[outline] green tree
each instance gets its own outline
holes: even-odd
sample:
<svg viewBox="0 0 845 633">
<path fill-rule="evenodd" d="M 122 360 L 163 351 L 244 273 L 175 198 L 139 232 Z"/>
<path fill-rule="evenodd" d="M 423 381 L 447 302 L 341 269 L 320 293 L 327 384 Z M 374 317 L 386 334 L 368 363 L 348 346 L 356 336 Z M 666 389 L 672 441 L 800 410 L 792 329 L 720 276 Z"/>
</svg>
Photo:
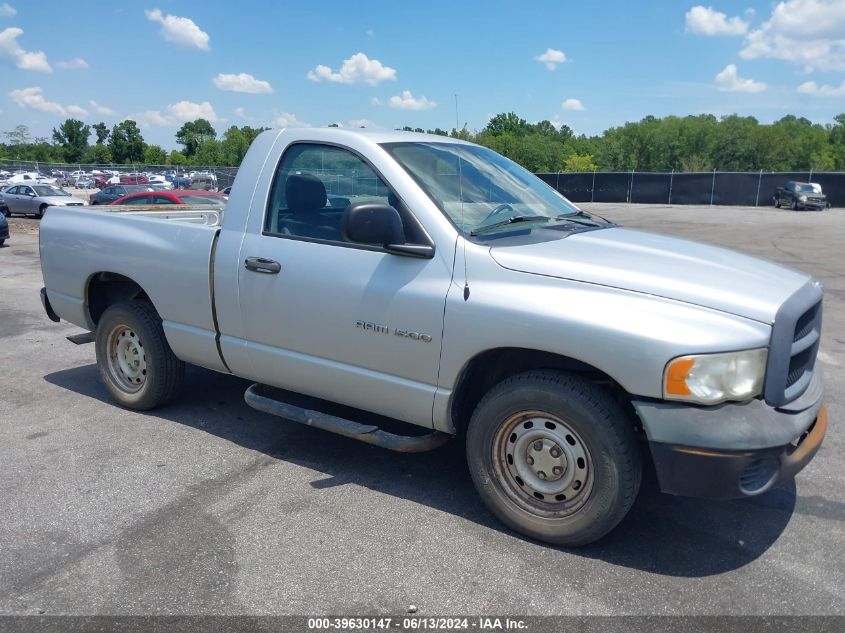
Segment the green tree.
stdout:
<svg viewBox="0 0 845 633">
<path fill-rule="evenodd" d="M 90 146 L 86 155 L 85 162 L 90 164 L 103 165 L 111 163 L 112 159 L 111 153 L 107 145 L 98 142 L 97 144 Z"/>
<path fill-rule="evenodd" d="M 216 166 L 221 164 L 221 143 L 215 139 L 207 139 L 199 145 L 193 157 L 193 164 L 200 166 Z"/>
<path fill-rule="evenodd" d="M 193 121 L 187 122 L 176 132 L 176 142 L 184 147 L 183 151 L 186 156 L 190 158 L 196 153 L 200 145 L 206 141 L 216 138 L 216 131 L 208 120 L 200 118 Z"/>
<path fill-rule="evenodd" d="M 220 164 L 228 166 L 236 166 L 240 164 L 244 157 L 249 147 L 256 137 L 267 128 L 253 128 L 249 126 L 240 127 L 232 126 L 224 132 L 222 140 L 219 145 L 219 156 Z"/>
<path fill-rule="evenodd" d="M 589 154 L 573 154 L 564 161 L 563 171 L 568 172 L 588 172 L 596 170 L 598 167 L 593 161 L 593 156 Z"/>
<path fill-rule="evenodd" d="M 93 125 L 92 128 L 97 137 L 96 144 L 100 145 L 104 144 L 107 140 L 109 136 L 109 131 L 105 123 L 100 122 Z"/>
<path fill-rule="evenodd" d="M 188 161 L 184 154 L 177 150 L 172 150 L 168 157 L 167 164 L 174 166 L 182 166 L 186 165 Z"/>
<path fill-rule="evenodd" d="M 491 135 L 496 136 L 508 133 L 516 135 L 520 135 L 528 133 L 531 129 L 526 120 L 521 118 L 513 112 L 504 113 L 498 114 L 491 118 L 484 131 Z"/>
<path fill-rule="evenodd" d="M 31 139 L 28 126 L 21 124 L 19 124 L 12 130 L 4 132 L 3 134 L 7 139 L 10 145 L 24 145 L 30 143 L 30 139 Z"/>
<path fill-rule="evenodd" d="M 147 145 L 144 150 L 144 158 L 143 162 L 149 165 L 165 165 L 167 158 L 167 154 L 164 149 L 157 145 Z"/>
<path fill-rule="evenodd" d="M 118 163 L 137 162 L 143 162 L 145 144 L 142 134 L 135 121 L 127 119 L 113 127 L 109 139 L 108 146 L 114 162 Z"/>
<path fill-rule="evenodd" d="M 91 132 L 91 128 L 80 120 L 74 119 L 67 119 L 60 125 L 58 129 L 54 128 L 52 134 L 53 141 L 62 146 L 64 162 L 73 163 L 79 162 L 85 154 L 88 147 L 88 139 Z"/>
</svg>

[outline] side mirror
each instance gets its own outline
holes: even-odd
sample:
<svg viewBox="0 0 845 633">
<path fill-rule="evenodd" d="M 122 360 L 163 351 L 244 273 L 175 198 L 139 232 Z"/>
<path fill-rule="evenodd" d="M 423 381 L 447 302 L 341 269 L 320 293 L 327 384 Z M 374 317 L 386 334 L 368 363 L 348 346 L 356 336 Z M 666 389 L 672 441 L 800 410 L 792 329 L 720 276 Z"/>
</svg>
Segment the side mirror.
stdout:
<svg viewBox="0 0 845 633">
<path fill-rule="evenodd" d="M 356 243 L 377 245 L 396 244 L 401 244 L 405 243 L 403 223 L 398 213 L 393 207 L 383 204 L 368 202 L 357 202 L 348 205 L 344 211 L 341 220 L 341 233 L 344 240 Z"/>
<path fill-rule="evenodd" d="M 363 201 L 349 204 L 343 212 L 340 226 L 343 239 L 350 242 L 383 246 L 386 251 L 398 255 L 420 258 L 431 258 L 434 254 L 434 248 L 428 245 L 406 244 L 402 220 L 397 210 L 391 206 L 383 204 Z"/>
<path fill-rule="evenodd" d="M 30 191 L 26 194 L 30 197 L 35 197 L 35 193 L 31 191 Z"/>
</svg>

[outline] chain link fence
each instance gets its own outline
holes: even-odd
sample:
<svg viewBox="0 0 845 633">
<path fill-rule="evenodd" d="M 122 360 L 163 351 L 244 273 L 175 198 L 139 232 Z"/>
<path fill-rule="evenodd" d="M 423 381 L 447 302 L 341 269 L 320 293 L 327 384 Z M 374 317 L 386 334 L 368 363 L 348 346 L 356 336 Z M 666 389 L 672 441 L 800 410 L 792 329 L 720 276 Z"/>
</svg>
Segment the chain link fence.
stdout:
<svg viewBox="0 0 845 633">
<path fill-rule="evenodd" d="M 791 181 L 819 183 L 832 206 L 845 207 L 845 172 L 716 172 L 685 173 L 677 172 L 566 172 L 537 174 L 541 179 L 574 202 L 615 202 L 661 204 L 764 206 L 772 205 L 776 189 Z"/>
<path fill-rule="evenodd" d="M 210 173 L 215 175 L 218 189 L 222 189 L 232 185 L 239 167 L 207 166 L 196 165 L 186 166 L 139 164 L 74 164 L 11 160 L 7 159 L 0 161 L 0 172 L 7 172 L 10 176 L 21 172 L 41 174 L 48 177 L 61 179 L 63 184 L 74 186 L 77 175 L 102 173 L 107 174 L 162 174 L 166 172 L 171 172 L 178 176 L 186 176 L 192 173 Z M 0 182 L 9 177 L 4 174 L 0 174 Z"/>
</svg>

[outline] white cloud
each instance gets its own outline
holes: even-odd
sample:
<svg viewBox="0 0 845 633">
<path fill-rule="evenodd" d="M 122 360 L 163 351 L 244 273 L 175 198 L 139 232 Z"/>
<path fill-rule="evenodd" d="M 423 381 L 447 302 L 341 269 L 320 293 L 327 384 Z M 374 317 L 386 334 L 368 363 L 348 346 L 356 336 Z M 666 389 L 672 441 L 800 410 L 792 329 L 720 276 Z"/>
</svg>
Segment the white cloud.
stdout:
<svg viewBox="0 0 845 633">
<path fill-rule="evenodd" d="M 797 90 L 800 93 L 816 96 L 829 97 L 845 97 L 845 80 L 838 86 L 831 85 L 827 84 L 819 85 L 814 81 L 809 81 L 800 85 Z"/>
<path fill-rule="evenodd" d="M 311 127 L 310 124 L 299 121 L 294 114 L 283 112 L 273 119 L 273 125 L 277 127 L 287 128 L 288 127 Z"/>
<path fill-rule="evenodd" d="M 380 98 L 374 96 L 370 98 L 370 103 L 375 106 L 379 106 L 383 105 L 383 103 Z"/>
<path fill-rule="evenodd" d="M 308 71 L 307 78 L 314 82 L 327 81 L 348 84 L 356 84 L 363 83 L 374 85 L 387 80 L 396 80 L 396 70 L 383 65 L 379 60 L 374 59 L 370 60 L 365 54 L 359 52 L 344 60 L 339 70 L 335 72 L 330 68 L 321 64 L 313 70 Z"/>
<path fill-rule="evenodd" d="M 180 45 L 197 48 L 206 51 L 210 50 L 210 36 L 202 30 L 189 18 L 172 15 L 165 15 L 158 8 L 151 10 L 146 10 L 145 15 L 149 21 L 161 23 L 162 27 L 160 32 L 164 39 Z"/>
<path fill-rule="evenodd" d="M 776 5 L 769 19 L 759 28 L 748 33 L 740 56 L 745 59 L 771 58 L 790 62 L 802 67 L 807 73 L 815 70 L 830 71 L 845 71 L 845 3 L 841 0 L 783 0 Z"/>
<path fill-rule="evenodd" d="M 77 116 L 87 116 L 89 111 L 77 105 L 69 105 L 66 109 L 69 114 Z"/>
<path fill-rule="evenodd" d="M 710 36 L 737 36 L 745 34 L 748 29 L 748 22 L 737 16 L 728 18 L 726 14 L 715 10 L 711 7 L 706 7 L 699 5 L 691 8 L 686 14 L 686 31 L 693 33 Z"/>
<path fill-rule="evenodd" d="M 353 128 L 378 128 L 379 126 L 375 124 L 371 121 L 365 118 L 359 119 L 348 120 L 348 125 Z"/>
<path fill-rule="evenodd" d="M 437 106 L 437 102 L 430 100 L 424 96 L 415 98 L 409 90 L 405 90 L 399 95 L 390 97 L 388 104 L 392 108 L 412 110 L 423 110 L 433 108 Z"/>
<path fill-rule="evenodd" d="M 17 89 L 10 92 L 9 95 L 18 106 L 25 108 L 29 108 L 62 116 L 67 116 L 68 110 L 59 103 L 48 101 L 44 98 L 42 88 L 38 87 L 28 87 L 30 88 Z"/>
<path fill-rule="evenodd" d="M 21 29 L 16 27 L 10 27 L 0 32 L 0 59 L 4 59 L 20 69 L 44 72 L 52 72 L 52 69 L 47 60 L 45 53 L 42 51 L 33 52 L 24 50 L 17 42 L 17 38 L 25 32 Z"/>
<path fill-rule="evenodd" d="M 535 57 L 535 60 L 544 64 L 548 70 L 553 71 L 556 69 L 557 65 L 565 63 L 567 60 L 565 53 L 559 50 L 548 48 L 544 53 Z"/>
<path fill-rule="evenodd" d="M 238 107 L 234 109 L 234 114 L 237 116 L 241 118 L 246 118 L 246 113 L 245 108 L 241 107 Z"/>
<path fill-rule="evenodd" d="M 9 17 L 13 16 L 17 14 L 17 12 L 15 8 L 9 4 L 5 2 L 0 3 L 0 17 Z"/>
<path fill-rule="evenodd" d="M 158 126 L 165 127 L 174 125 L 176 123 L 172 119 L 164 115 L 159 111 L 148 110 L 147 111 L 131 115 L 127 118 L 135 121 L 142 127 L 149 127 Z"/>
<path fill-rule="evenodd" d="M 90 107 L 98 114 L 106 116 L 114 116 L 115 114 L 114 110 L 106 106 L 100 104 L 93 100 L 90 100 L 89 103 Z"/>
<path fill-rule="evenodd" d="M 87 62 L 83 59 L 78 57 L 72 59 L 58 62 L 57 65 L 58 68 L 68 70 L 72 70 L 87 69 L 89 66 Z"/>
<path fill-rule="evenodd" d="M 579 99 L 572 98 L 568 98 L 562 102 L 561 107 L 566 110 L 577 111 L 583 111 L 586 109 L 582 103 Z"/>
<path fill-rule="evenodd" d="M 765 83 L 739 77 L 737 67 L 733 64 L 728 64 L 721 72 L 716 75 L 715 80 L 717 88 L 721 91 L 734 92 L 757 93 L 765 91 L 767 87 Z"/>
<path fill-rule="evenodd" d="M 164 127 L 176 125 L 199 118 L 203 118 L 213 123 L 221 120 L 218 116 L 209 102 L 196 103 L 185 100 L 167 106 L 164 113 L 157 110 L 150 110 L 129 116 L 134 120 L 144 127 L 160 126 Z"/>
<path fill-rule="evenodd" d="M 255 94 L 266 93 L 273 93 L 273 89 L 270 83 L 266 81 L 257 79 L 249 73 L 229 74 L 222 74 L 222 73 L 213 78 L 214 85 L 219 89 L 225 91 Z"/>
<path fill-rule="evenodd" d="M 207 101 L 200 103 L 196 103 L 185 100 L 167 106 L 167 110 L 170 116 L 178 121 L 182 122 L 194 120 L 198 118 L 203 118 L 211 122 L 217 121 L 218 117 L 210 103 Z"/>
</svg>

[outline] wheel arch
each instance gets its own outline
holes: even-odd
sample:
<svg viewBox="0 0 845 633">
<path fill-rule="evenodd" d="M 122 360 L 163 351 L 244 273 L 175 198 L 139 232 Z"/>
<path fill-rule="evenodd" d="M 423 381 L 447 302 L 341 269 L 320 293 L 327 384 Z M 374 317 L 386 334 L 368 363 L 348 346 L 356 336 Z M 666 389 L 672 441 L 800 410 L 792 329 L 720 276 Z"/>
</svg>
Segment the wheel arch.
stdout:
<svg viewBox="0 0 845 633">
<path fill-rule="evenodd" d="M 464 433 L 473 412 L 486 392 L 509 377 L 532 370 L 549 370 L 574 372 L 605 388 L 632 413 L 632 420 L 636 420 L 636 415 L 630 400 L 630 395 L 617 380 L 602 370 L 581 360 L 551 352 L 527 348 L 512 347 L 490 349 L 480 352 L 467 361 L 459 373 L 451 396 L 448 410 L 452 425 L 458 434 Z"/>
<path fill-rule="evenodd" d="M 87 280 L 85 295 L 86 317 L 92 330 L 95 329 L 102 315 L 108 307 L 119 302 L 131 300 L 144 300 L 152 303 L 151 299 L 142 286 L 132 279 L 122 274 L 106 271 L 101 271 L 91 275 Z"/>
</svg>

